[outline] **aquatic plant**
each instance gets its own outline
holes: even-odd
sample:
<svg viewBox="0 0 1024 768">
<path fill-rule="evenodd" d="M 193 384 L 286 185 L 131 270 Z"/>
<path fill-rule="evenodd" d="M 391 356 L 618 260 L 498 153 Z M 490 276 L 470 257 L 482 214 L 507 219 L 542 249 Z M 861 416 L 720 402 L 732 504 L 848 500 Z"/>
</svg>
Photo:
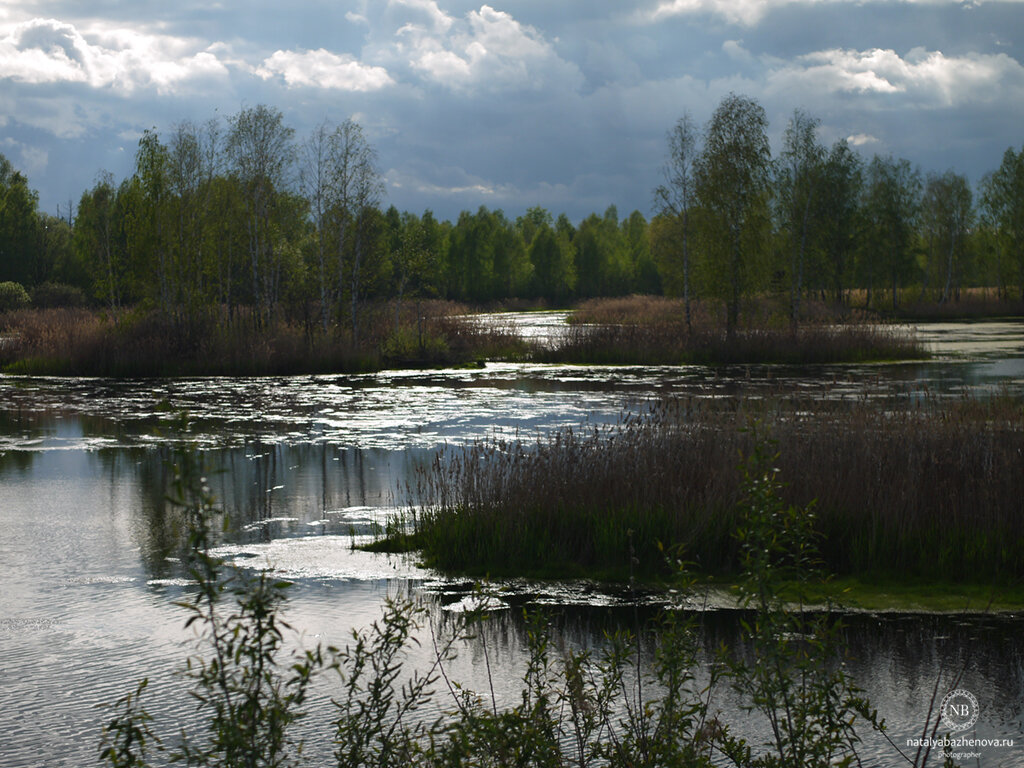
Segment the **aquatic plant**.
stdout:
<svg viewBox="0 0 1024 768">
<path fill-rule="evenodd" d="M 734 457 L 751 453 L 755 445 L 745 428 L 750 418 L 760 418 L 765 436 L 778 442 L 778 469 L 790 482 L 780 492 L 787 502 L 802 507 L 817 499 L 816 529 L 823 559 L 832 572 L 849 575 L 899 575 L 946 580 L 1008 583 L 1024 575 L 1024 405 L 1015 397 L 976 400 L 894 402 L 888 409 L 867 401 L 748 400 L 739 404 L 697 400 L 666 402 L 651 413 L 606 428 L 562 429 L 534 440 L 493 438 L 439 454 L 413 487 L 415 532 L 411 543 L 421 547 L 427 562 L 442 569 L 492 575 L 593 576 L 625 580 L 630 565 L 626 534 L 630 530 L 646 579 L 659 576 L 658 542 L 682 545 L 702 573 L 740 573 L 740 550 L 733 536 L 743 481 Z"/>
<path fill-rule="evenodd" d="M 791 364 L 804 365 L 926 358 L 927 352 L 910 331 L 883 325 L 864 313 L 812 302 L 804 302 L 803 323 L 794 331 L 784 308 L 774 307 L 769 299 L 749 299 L 744 322 L 730 336 L 722 319 L 722 306 L 708 301 L 691 303 L 691 323 L 687 325 L 681 300 L 650 296 L 634 296 L 608 299 L 593 299 L 583 303 L 571 317 L 571 327 L 553 346 L 537 351 L 538 358 L 545 361 L 590 364 L 667 365 L 690 364 L 722 365 L 735 364 Z"/>
</svg>

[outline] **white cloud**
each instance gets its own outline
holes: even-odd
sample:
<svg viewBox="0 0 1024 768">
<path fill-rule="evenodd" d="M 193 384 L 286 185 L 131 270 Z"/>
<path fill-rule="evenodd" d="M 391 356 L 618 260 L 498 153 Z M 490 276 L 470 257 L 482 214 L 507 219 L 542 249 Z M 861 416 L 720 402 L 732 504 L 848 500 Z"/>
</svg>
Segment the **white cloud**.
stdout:
<svg viewBox="0 0 1024 768">
<path fill-rule="evenodd" d="M 901 107 L 911 104 L 930 107 L 948 107 L 974 103 L 1020 98 L 1024 93 L 1024 66 L 1005 54 L 970 54 L 949 58 L 941 52 L 914 48 L 903 57 L 892 50 L 874 49 L 863 51 L 835 49 L 810 53 L 770 71 L 767 76 L 769 91 L 819 95 L 843 93 L 884 97 L 899 94 Z"/>
<path fill-rule="evenodd" d="M 881 141 L 876 137 L 868 134 L 860 133 L 858 134 L 850 135 L 845 140 L 855 147 L 863 146 L 869 144 L 879 143 Z"/>
<path fill-rule="evenodd" d="M 717 16 L 732 24 L 751 26 L 756 24 L 773 9 L 794 5 L 835 4 L 844 3 L 862 5 L 865 0 L 659 0 L 654 7 L 638 14 L 638 20 L 642 23 L 655 23 L 670 17 L 682 15 L 705 14 Z M 974 5 L 963 0 L 897 0 L 912 5 Z M 1017 3 L 1023 0 L 993 0 L 997 2 Z"/>
<path fill-rule="evenodd" d="M 561 58 L 542 34 L 532 27 L 522 24 L 509 14 L 485 4 L 458 20 L 446 16 L 443 24 L 433 12 L 437 4 L 430 0 L 391 0 L 391 4 L 431 11 L 431 26 L 408 22 L 398 30 L 391 55 L 409 63 L 413 71 L 433 82 L 457 91 L 524 89 L 537 89 L 565 84 L 573 87 L 582 81 L 579 69 Z"/>
<path fill-rule="evenodd" d="M 431 28 L 435 31 L 443 33 L 449 30 L 455 21 L 452 17 L 440 9 L 435 0 L 389 0 L 389 6 L 400 6 L 417 11 L 430 22 Z"/>
<path fill-rule="evenodd" d="M 0 144 L 4 148 L 4 152 L 9 155 L 15 151 L 20 158 L 20 162 L 15 163 L 16 168 L 24 173 L 30 178 L 45 171 L 48 163 L 48 153 L 45 149 L 20 142 L 8 136 Z"/>
<path fill-rule="evenodd" d="M 446 167 L 431 170 L 430 174 L 439 177 L 436 181 L 425 180 L 418 173 L 393 168 L 384 173 L 385 182 L 390 189 L 405 190 L 430 197 L 464 197 L 472 199 L 483 197 L 505 199 L 514 197 L 517 191 L 514 186 L 506 184 L 495 184 L 468 173 L 460 168 Z"/>
<path fill-rule="evenodd" d="M 755 60 L 752 54 L 742 46 L 742 41 L 732 40 L 727 40 L 722 45 L 723 52 L 731 58 L 736 61 L 744 63 L 750 63 Z"/>
<path fill-rule="evenodd" d="M 303 86 L 361 92 L 375 91 L 393 84 L 393 80 L 384 67 L 365 65 L 348 55 L 338 55 L 323 49 L 309 51 L 287 51 L 279 50 L 265 60 L 256 73 L 265 79 L 280 75 L 289 86 Z"/>
<path fill-rule="evenodd" d="M 66 82 L 81 83 L 94 88 L 110 88 L 127 94 L 141 88 L 153 87 L 163 95 L 189 80 L 217 79 L 226 75 L 227 70 L 214 54 L 206 50 L 197 50 L 194 42 L 175 37 L 150 35 L 131 30 L 115 28 L 83 31 L 71 24 L 52 19 L 37 19 L 0 29 L 0 78 L 31 84 Z"/>
<path fill-rule="evenodd" d="M 746 25 L 752 25 L 758 22 L 773 4 L 768 0 L 661 0 L 653 10 L 646 14 L 644 20 L 653 23 L 672 16 L 705 13 L 717 15 L 732 23 Z M 773 5 L 778 5 L 783 3 L 777 2 Z"/>
</svg>

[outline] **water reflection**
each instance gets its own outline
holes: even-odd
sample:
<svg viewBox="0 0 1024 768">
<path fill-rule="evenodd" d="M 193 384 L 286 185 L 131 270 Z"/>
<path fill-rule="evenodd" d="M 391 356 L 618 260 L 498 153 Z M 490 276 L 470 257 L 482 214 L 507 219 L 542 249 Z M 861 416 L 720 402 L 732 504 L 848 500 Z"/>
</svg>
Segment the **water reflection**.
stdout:
<svg viewBox="0 0 1024 768">
<path fill-rule="evenodd" d="M 168 461 L 179 448 L 196 445 L 204 454 L 212 487 L 229 514 L 222 554 L 253 565 L 260 558 L 298 581 L 288 613 L 309 641 L 345 642 L 351 629 L 375 619 L 388 590 L 410 590 L 433 602 L 433 621 L 442 623 L 470 586 L 438 579 L 408 559 L 375 557 L 352 550 L 352 538 L 367 535 L 405 503 L 403 488 L 440 445 L 464 443 L 492 433 L 530 435 L 557 427 L 612 422 L 662 396 L 733 399 L 788 395 L 813 401 L 869 398 L 886 404 L 920 397 L 996 391 L 1024 392 L 1024 356 L 1019 323 L 1001 329 L 969 324 L 967 330 L 935 327 L 931 333 L 944 358 L 924 363 L 870 366 L 675 368 L 620 368 L 494 364 L 479 370 L 387 372 L 362 376 L 122 381 L 71 378 L 0 378 L 0 522 L 4 586 L 0 593 L 0 728 L 4 734 L 0 766 L 35 764 L 78 766 L 92 761 L 103 713 L 93 706 L 122 696 L 143 675 L 152 678 L 153 707 L 175 723 L 188 723 L 193 709 L 173 673 L 185 654 L 182 614 L 172 603 L 189 589 L 177 562 L 181 522 L 166 498 L 172 479 Z M 1020 703 L 1024 696 L 1019 618 L 865 617 L 849 617 L 847 635 L 854 670 L 899 734 L 916 735 L 937 675 L 965 669 L 964 683 L 981 701 L 984 728 L 1016 738 L 1022 731 Z M 486 638 L 496 652 L 499 688 L 514 699 L 526 647 L 519 607 L 556 605 L 556 628 L 572 647 L 599 647 L 605 630 L 632 625 L 629 595 L 578 583 L 539 588 L 514 582 L 503 598 L 511 609 L 496 613 Z M 737 641 L 736 615 L 722 612 L 703 616 L 705 645 Z M 468 648 L 452 673 L 482 691 L 478 648 Z M 323 724 L 331 706 L 325 697 L 310 722 Z M 895 764 L 886 745 L 878 745 L 879 764 Z M 175 417 L 182 410 L 190 415 L 187 430 Z M 1024 764 L 1015 753 L 999 760 Z M 737 706 L 723 694 L 721 707 Z"/>
</svg>

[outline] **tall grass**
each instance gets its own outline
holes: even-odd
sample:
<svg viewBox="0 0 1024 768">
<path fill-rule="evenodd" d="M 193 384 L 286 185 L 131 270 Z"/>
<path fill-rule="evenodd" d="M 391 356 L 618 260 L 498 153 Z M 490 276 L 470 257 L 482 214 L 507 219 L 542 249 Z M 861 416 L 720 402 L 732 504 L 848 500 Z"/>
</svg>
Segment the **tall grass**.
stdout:
<svg viewBox="0 0 1024 768">
<path fill-rule="evenodd" d="M 736 511 L 743 487 L 736 457 L 753 451 L 752 421 L 777 447 L 783 499 L 800 506 L 816 503 L 822 554 L 830 570 L 843 574 L 911 576 L 973 581 L 1007 581 L 1024 577 L 1024 407 L 1019 399 L 999 398 L 989 401 L 926 401 L 887 410 L 872 402 L 838 403 L 834 405 L 780 401 L 723 406 L 692 400 L 669 404 L 649 415 L 608 428 L 564 429 L 534 442 L 489 439 L 439 456 L 417 481 L 413 544 L 422 548 L 428 563 L 443 569 L 482 574 L 588 575 L 624 578 L 635 559 L 651 578 L 663 560 L 658 544 L 679 546 L 704 572 L 739 572 Z"/>
<path fill-rule="evenodd" d="M 229 312 L 223 307 L 191 315 L 173 316 L 142 308 L 111 314 L 79 309 L 20 310 L 0 317 L 0 331 L 8 336 L 0 350 L 0 368 L 8 373 L 118 376 L 241 375 L 355 372 L 379 369 L 387 365 L 437 365 L 462 364 L 480 359 L 524 354 L 526 345 L 508 329 L 493 328 L 474 322 L 461 306 L 443 302 L 425 302 L 396 309 L 393 305 L 364 306 L 358 343 L 343 329 L 324 329 L 310 318 L 278 316 L 263 317 L 243 308 Z"/>
<path fill-rule="evenodd" d="M 572 327 L 555 346 L 538 352 L 541 360 L 552 362 L 653 365 L 762 363 L 815 364 L 908 359 L 926 357 L 926 352 L 911 333 L 870 322 L 865 315 L 808 302 L 803 323 L 793 329 L 781 308 L 766 300 L 750 300 L 743 325 L 730 336 L 720 315 L 722 308 L 711 302 L 696 302 L 691 308 L 691 325 L 686 325 L 681 301 L 662 297 L 635 296 L 623 298 L 586 301 L 575 313 Z"/>
</svg>

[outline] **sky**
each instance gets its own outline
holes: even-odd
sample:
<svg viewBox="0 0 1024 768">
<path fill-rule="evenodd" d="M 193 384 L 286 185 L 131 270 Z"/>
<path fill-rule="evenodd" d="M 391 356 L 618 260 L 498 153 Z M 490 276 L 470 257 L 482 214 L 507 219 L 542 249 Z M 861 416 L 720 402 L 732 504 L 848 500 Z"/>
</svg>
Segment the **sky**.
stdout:
<svg viewBox="0 0 1024 768">
<path fill-rule="evenodd" d="M 1024 145 L 1024 1 L 958 2 L 947 0 L 514 0 L 223 0 L 6 0 L 0 7 L 0 152 L 29 177 L 44 212 L 63 213 L 107 170 L 119 181 L 130 173 L 139 138 L 147 128 L 167 135 L 182 121 L 226 120 L 244 108 L 265 104 L 279 109 L 301 142 L 319 123 L 353 118 L 376 148 L 388 204 L 453 220 L 462 209 L 500 208 L 513 218 L 536 204 L 576 220 L 610 206 L 651 215 L 653 189 L 662 181 L 667 131 L 686 112 L 701 126 L 729 92 L 755 98 L 767 111 L 773 150 L 778 152 L 787 122 L 798 107 L 819 118 L 822 143 L 848 139 L 866 159 L 876 154 L 908 158 L 926 173 L 954 169 L 975 183 L 998 166 L 1005 149 Z"/>
</svg>

